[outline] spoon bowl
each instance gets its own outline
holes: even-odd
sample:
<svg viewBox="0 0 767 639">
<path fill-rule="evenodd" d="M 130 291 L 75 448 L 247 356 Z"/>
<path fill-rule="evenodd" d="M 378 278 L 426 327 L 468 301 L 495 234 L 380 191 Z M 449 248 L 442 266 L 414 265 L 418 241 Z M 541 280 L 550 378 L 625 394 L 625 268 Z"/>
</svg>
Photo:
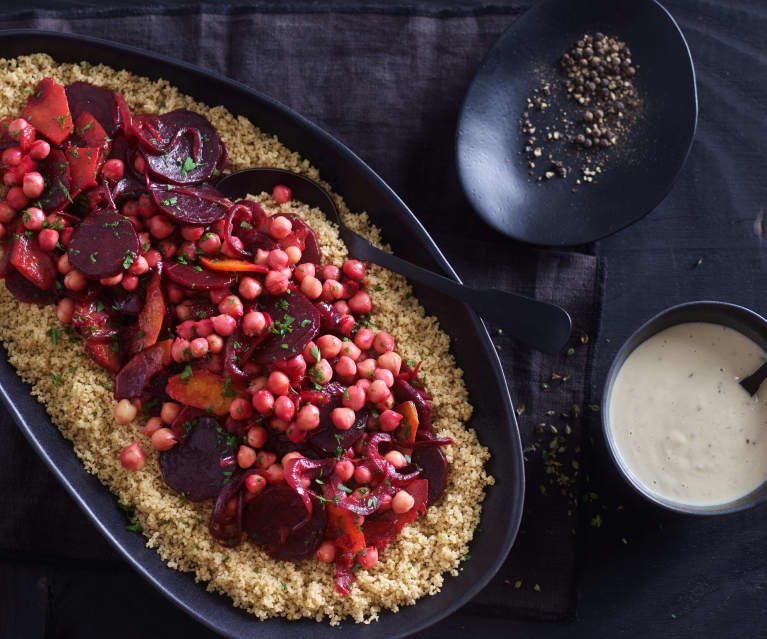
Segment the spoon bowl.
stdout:
<svg viewBox="0 0 767 639">
<path fill-rule="evenodd" d="M 467 304 L 480 316 L 503 328 L 509 334 L 537 349 L 549 353 L 557 353 L 567 344 L 571 331 L 571 318 L 565 310 L 558 306 L 511 293 L 494 289 L 476 289 L 468 287 L 379 249 L 344 225 L 339 212 L 330 194 L 318 183 L 305 176 L 287 170 L 262 167 L 243 170 L 223 177 L 216 186 L 229 199 L 238 199 L 250 194 L 271 192 L 277 184 L 289 187 L 296 199 L 319 209 L 338 225 L 341 236 L 347 246 L 352 257 L 377 264 L 402 275 L 417 283 L 430 287 Z"/>
<path fill-rule="evenodd" d="M 689 152 L 697 124 L 697 98 L 694 69 L 686 40 L 670 14 L 655 0 L 541 0 L 514 22 L 489 52 L 468 90 L 459 119 L 456 138 L 457 168 L 464 191 L 478 214 L 495 229 L 519 241 L 542 245 L 571 246 L 590 242 L 611 234 L 635 222 L 653 210 L 666 197 Z M 574 144 L 543 145 L 547 150 L 556 148 L 556 154 L 574 169 L 565 179 L 555 177 L 541 182 L 529 175 L 528 158 L 524 150 L 528 136 L 520 132 L 520 120 L 534 89 L 540 86 L 542 79 L 553 79 L 551 100 L 556 102 L 542 117 L 551 116 L 552 127 L 562 124 L 552 116 L 561 108 L 574 116 L 572 103 L 556 90 L 560 57 L 584 34 L 598 31 L 621 38 L 630 47 L 633 65 L 639 65 L 635 81 L 642 103 L 635 123 L 619 144 L 604 156 L 604 167 L 591 183 L 584 183 L 578 168 L 583 163 Z M 537 131 L 537 140 L 543 141 L 546 131 Z"/>
</svg>

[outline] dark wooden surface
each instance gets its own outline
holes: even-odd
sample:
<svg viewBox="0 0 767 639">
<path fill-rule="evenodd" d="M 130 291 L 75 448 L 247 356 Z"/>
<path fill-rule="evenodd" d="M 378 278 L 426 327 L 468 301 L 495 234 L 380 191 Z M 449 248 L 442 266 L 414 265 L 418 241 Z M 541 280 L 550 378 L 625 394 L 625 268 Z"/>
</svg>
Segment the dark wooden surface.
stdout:
<svg viewBox="0 0 767 639">
<path fill-rule="evenodd" d="M 765 314 L 767 310 L 764 241 L 754 233 L 753 222 L 767 203 L 766 136 L 763 123 L 767 105 L 767 60 L 764 43 L 767 7 L 762 0 L 674 0 L 666 3 L 687 36 L 696 66 L 701 109 L 698 133 L 692 153 L 674 190 L 662 205 L 642 222 L 596 245 L 597 253 L 608 257 L 608 277 L 595 374 L 594 400 L 599 398 L 608 363 L 623 339 L 643 320 L 671 304 L 694 299 L 716 299 L 739 303 Z M 610 465 L 594 419 L 593 446 L 588 458 L 589 486 L 599 497 L 581 509 L 579 531 L 578 619 L 573 623 L 538 624 L 457 614 L 421 635 L 425 637 L 455 637 L 467 635 L 538 637 L 645 636 L 702 637 L 767 635 L 762 612 L 767 594 L 767 507 L 721 518 L 698 519 L 670 514 L 645 504 L 627 488 Z M 7 549 L 0 553 L 0 630 L 5 638 L 71 638 L 156 636 L 159 623 L 165 637 L 204 637 L 213 636 L 167 603 L 121 562 L 73 562 L 50 557 L 26 555 Z M 350 140 L 342 122 L 325 122 L 303 111 L 356 150 L 403 196 L 434 235 L 456 233 L 471 214 L 463 208 L 447 219 L 442 208 L 432 206 L 431 193 L 446 177 L 428 168 L 397 172 L 373 131 Z M 401 165 L 411 168 L 418 152 L 450 154 L 454 112 L 448 109 L 439 120 L 427 122 Z M 462 11 L 479 3 L 456 1 L 415 3 L 421 12 Z M 497 242 L 500 250 L 514 250 L 511 244 L 471 218 L 469 233 Z M 0 5 L 0 15 L 28 11 L 15 4 Z M 306 1 L 306 5 L 349 6 L 360 3 Z M 50 7 L 97 4 L 50 2 Z M 57 609 L 56 623 L 48 623 L 51 606 Z M 371 121 L 381 115 L 371 103 Z M 590 525 L 597 514 L 601 516 L 601 527 Z"/>
</svg>

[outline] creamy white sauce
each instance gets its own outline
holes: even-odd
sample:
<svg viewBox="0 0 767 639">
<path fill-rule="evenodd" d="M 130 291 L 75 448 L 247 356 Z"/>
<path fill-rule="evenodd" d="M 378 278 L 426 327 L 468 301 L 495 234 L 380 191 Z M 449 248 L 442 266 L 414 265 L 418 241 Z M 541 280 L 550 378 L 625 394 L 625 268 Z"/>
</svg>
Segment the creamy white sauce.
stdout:
<svg viewBox="0 0 767 639">
<path fill-rule="evenodd" d="M 609 425 L 621 457 L 639 483 L 666 500 L 688 505 L 705 506 L 727 503 L 748 494 L 767 479 L 767 382 L 753 398 L 739 385 L 739 380 L 753 372 L 764 362 L 767 355 L 755 342 L 733 329 L 712 323 L 684 323 L 661 331 L 644 342 L 631 353 L 618 372 L 609 399 Z"/>
</svg>

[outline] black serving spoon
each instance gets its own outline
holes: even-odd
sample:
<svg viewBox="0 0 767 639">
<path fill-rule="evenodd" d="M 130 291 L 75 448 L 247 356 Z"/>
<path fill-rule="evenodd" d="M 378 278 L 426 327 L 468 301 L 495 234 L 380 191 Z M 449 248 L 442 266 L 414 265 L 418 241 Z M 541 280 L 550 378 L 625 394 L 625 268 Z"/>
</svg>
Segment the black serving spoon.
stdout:
<svg viewBox="0 0 767 639">
<path fill-rule="evenodd" d="M 592 242 L 632 224 L 653 210 L 666 197 L 688 154 L 695 133 L 698 109 L 694 68 L 684 36 L 670 14 L 655 0 L 540 0 L 514 22 L 486 56 L 467 93 L 457 127 L 456 142 L 457 166 L 462 187 L 475 210 L 490 226 L 511 237 L 531 244 L 569 246 Z M 592 183 L 584 183 L 581 171 L 584 153 L 571 142 L 550 143 L 545 136 L 564 130 L 563 115 L 572 120 L 582 117 L 561 86 L 558 60 L 583 34 L 600 32 L 626 41 L 637 72 L 634 82 L 642 100 L 636 122 L 615 149 L 593 155 L 605 165 Z M 551 81 L 550 108 L 532 114 L 537 124 L 533 146 L 544 148 L 531 177 L 525 148 L 529 136 L 520 132 L 520 119 L 533 90 L 545 79 Z M 564 179 L 555 176 L 546 180 L 544 172 L 550 165 L 548 153 L 574 170 Z"/>
<path fill-rule="evenodd" d="M 740 385 L 752 396 L 758 391 L 761 385 L 767 377 L 767 362 L 765 362 L 753 373 L 747 377 L 743 378 L 740 382 Z"/>
<path fill-rule="evenodd" d="M 377 264 L 402 275 L 414 282 L 430 287 L 465 303 L 482 317 L 502 329 L 510 335 L 541 351 L 548 353 L 558 353 L 567 343 L 571 330 L 571 319 L 567 312 L 558 306 L 515 294 L 493 289 L 474 289 L 432 272 L 379 249 L 344 225 L 341 220 L 339 212 L 331 196 L 321 185 L 307 177 L 287 170 L 271 168 L 252 168 L 233 173 L 222 178 L 217 185 L 222 194 L 231 199 L 238 199 L 248 194 L 271 193 L 275 186 L 280 184 L 290 187 L 296 200 L 320 209 L 330 219 L 338 224 L 341 236 L 353 257 Z"/>
</svg>

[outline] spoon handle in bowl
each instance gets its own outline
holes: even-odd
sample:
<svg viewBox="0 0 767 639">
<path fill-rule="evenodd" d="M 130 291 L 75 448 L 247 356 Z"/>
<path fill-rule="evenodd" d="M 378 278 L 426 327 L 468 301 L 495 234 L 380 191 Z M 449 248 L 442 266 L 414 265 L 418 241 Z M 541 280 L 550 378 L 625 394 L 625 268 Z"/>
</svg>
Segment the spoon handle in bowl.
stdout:
<svg viewBox="0 0 767 639">
<path fill-rule="evenodd" d="M 416 283 L 430 287 L 465 303 L 480 316 L 503 330 L 508 334 L 536 349 L 548 353 L 558 353 L 566 344 L 571 332 L 571 319 L 567 312 L 558 306 L 516 294 L 493 289 L 474 289 L 432 272 L 379 249 L 360 236 L 344 227 L 342 233 L 350 252 L 355 258 L 372 262 L 404 276 Z"/>
</svg>

